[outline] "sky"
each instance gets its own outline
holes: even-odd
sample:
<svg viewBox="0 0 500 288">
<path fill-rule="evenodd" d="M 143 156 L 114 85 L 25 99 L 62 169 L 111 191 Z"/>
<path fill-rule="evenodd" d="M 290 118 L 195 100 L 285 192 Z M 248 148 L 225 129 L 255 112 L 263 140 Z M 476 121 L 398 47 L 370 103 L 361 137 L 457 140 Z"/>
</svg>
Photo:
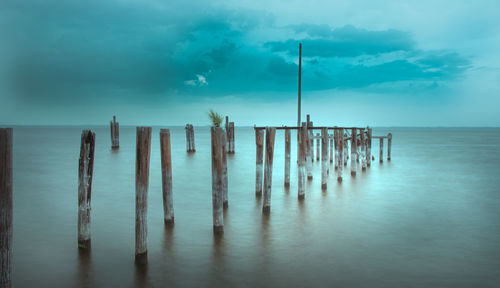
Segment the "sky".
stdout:
<svg viewBox="0 0 500 288">
<path fill-rule="evenodd" d="M 2 0 L 0 7 L 0 125 L 107 125 L 114 114 L 122 125 L 209 125 L 207 111 L 212 109 L 231 118 L 235 125 L 297 125 L 298 47 L 302 42 L 302 120 L 308 113 L 316 125 L 397 126 L 500 126 L 500 1 L 479 0 L 473 1 L 410 1 L 312 0 L 308 1 L 258 0 L 201 1 L 197 0 L 172 1 L 134 0 L 105 1 L 41 0 Z"/>
</svg>

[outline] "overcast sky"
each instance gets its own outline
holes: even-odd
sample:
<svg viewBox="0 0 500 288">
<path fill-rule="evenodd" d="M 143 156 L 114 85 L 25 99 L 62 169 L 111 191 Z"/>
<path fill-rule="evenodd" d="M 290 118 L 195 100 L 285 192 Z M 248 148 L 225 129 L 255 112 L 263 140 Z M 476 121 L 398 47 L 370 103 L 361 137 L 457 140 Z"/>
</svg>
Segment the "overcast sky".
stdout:
<svg viewBox="0 0 500 288">
<path fill-rule="evenodd" d="M 500 3 L 494 0 L 458 1 L 359 1 L 295 1 L 273 0 L 203 1 L 193 0 L 175 1 L 113 0 L 67 1 L 2 0 L 0 8 L 0 125 L 25 124 L 106 124 L 115 113 L 122 125 L 208 125 L 206 113 L 210 108 L 230 116 L 237 125 L 295 125 L 297 117 L 298 43 L 303 44 L 303 116 L 310 114 L 315 123 L 338 125 L 403 126 L 500 126 Z"/>
</svg>

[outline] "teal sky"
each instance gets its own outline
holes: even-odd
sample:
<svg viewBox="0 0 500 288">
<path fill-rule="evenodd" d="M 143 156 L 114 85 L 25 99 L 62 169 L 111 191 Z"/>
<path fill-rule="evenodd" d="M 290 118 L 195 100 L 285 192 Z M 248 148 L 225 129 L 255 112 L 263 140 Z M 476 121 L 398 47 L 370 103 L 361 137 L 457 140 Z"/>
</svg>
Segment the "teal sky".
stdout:
<svg viewBox="0 0 500 288">
<path fill-rule="evenodd" d="M 500 126 L 500 48 L 500 5 L 498 1 L 285 1 L 281 0 L 201 1 L 196 0 L 176 1 L 66 1 L 3 0 L 0 7 L 0 125 L 32 124 L 51 125 L 106 124 L 115 113 L 122 125 L 208 125 L 206 113 L 210 108 L 230 116 L 237 125 L 295 125 L 297 114 L 298 42 L 303 43 L 302 115 L 311 114 L 315 123 L 338 125 L 403 126 Z"/>
</svg>

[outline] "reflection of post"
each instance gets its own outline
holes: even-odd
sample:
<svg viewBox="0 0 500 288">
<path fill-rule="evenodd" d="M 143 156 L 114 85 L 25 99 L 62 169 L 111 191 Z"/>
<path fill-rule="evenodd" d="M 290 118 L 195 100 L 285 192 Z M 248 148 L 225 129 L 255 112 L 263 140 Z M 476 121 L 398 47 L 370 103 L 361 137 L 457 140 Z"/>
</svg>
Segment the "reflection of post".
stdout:
<svg viewBox="0 0 500 288">
<path fill-rule="evenodd" d="M 351 176 L 356 176 L 356 169 L 357 161 L 356 163 L 357 145 L 357 130 L 356 128 L 352 128 L 351 133 Z"/>
<path fill-rule="evenodd" d="M 305 184 L 306 172 L 305 170 L 307 149 L 308 135 L 307 127 L 306 123 L 302 123 L 302 127 L 298 131 L 298 142 L 297 147 L 299 152 L 298 153 L 298 199 L 304 199 L 305 193 Z"/>
<path fill-rule="evenodd" d="M 392 138 L 392 134 L 390 133 L 388 133 L 388 144 L 387 161 L 390 161 L 391 159 L 391 150 Z"/>
<path fill-rule="evenodd" d="M 263 147 L 264 131 L 261 129 L 257 129 L 255 130 L 256 142 L 256 193 L 257 197 L 262 195 L 262 191 L 263 161 Z"/>
<path fill-rule="evenodd" d="M 289 129 L 285 129 L 285 170 L 284 185 L 285 187 L 289 187 L 290 185 L 290 158 L 291 142 L 290 144 L 291 139 L 290 135 L 290 131 Z"/>
<path fill-rule="evenodd" d="M 272 127 L 266 127 L 266 137 L 265 158 L 264 181 L 264 190 L 263 213 L 270 213 L 271 196 L 272 180 L 272 175 L 274 147 L 275 134 L 276 128 Z"/>
<path fill-rule="evenodd" d="M 174 224 L 174 209 L 173 205 L 172 182 L 171 152 L 170 129 L 160 129 L 160 139 L 161 161 L 162 185 L 163 199 L 164 217 L 164 221 L 166 225 L 170 225 Z"/>
<path fill-rule="evenodd" d="M 223 186 L 222 188 L 223 182 L 223 159 L 222 154 L 224 151 L 223 147 L 226 145 L 226 139 L 225 134 L 222 128 L 216 127 L 211 127 L 211 135 L 212 157 L 212 195 L 213 217 L 213 230 L 215 234 L 223 234 Z"/>
<path fill-rule="evenodd" d="M 12 197 L 12 182 L 13 178 L 12 167 L 12 140 L 13 128 L 0 128 L 0 220 L 0 261 L 1 265 L 0 278 L 0 287 L 11 287 L 12 283 L 12 238 L 13 234 L 12 227 L 13 206 Z"/>
<path fill-rule="evenodd" d="M 93 173 L 93 169 L 95 145 L 95 133 L 89 130 L 82 130 L 79 164 L 79 170 L 78 201 L 78 247 L 81 249 L 90 249 L 91 244 L 90 231 L 91 194 Z"/>
<path fill-rule="evenodd" d="M 322 166 L 321 173 L 321 177 L 322 189 L 326 189 L 327 188 L 328 168 L 328 131 L 326 127 L 321 128 L 321 168 Z"/>
<path fill-rule="evenodd" d="M 136 144 L 136 227 L 135 260 L 137 264 L 145 264 L 147 261 L 147 198 L 149 182 L 149 173 L 151 138 L 151 127 L 137 127 Z"/>
</svg>

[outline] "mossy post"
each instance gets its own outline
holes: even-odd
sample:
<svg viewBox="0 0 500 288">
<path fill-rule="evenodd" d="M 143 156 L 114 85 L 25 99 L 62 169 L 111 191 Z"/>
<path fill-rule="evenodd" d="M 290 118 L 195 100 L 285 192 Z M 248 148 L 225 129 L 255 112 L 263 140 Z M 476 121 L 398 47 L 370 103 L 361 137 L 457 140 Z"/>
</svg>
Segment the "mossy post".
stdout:
<svg viewBox="0 0 500 288">
<path fill-rule="evenodd" d="M 284 184 L 285 188 L 290 186 L 290 160 L 291 140 L 290 131 L 289 129 L 285 129 L 285 159 Z"/>
<path fill-rule="evenodd" d="M 152 127 L 136 127 L 136 134 L 136 202 L 135 245 L 135 262 L 139 265 L 147 264 L 147 210 L 148 204 L 147 200 L 149 181 L 150 151 L 151 153 L 151 135 Z"/>
<path fill-rule="evenodd" d="M 13 178 L 12 163 L 13 165 L 12 146 L 13 141 L 12 137 L 13 133 L 13 128 L 0 128 L 0 261 L 1 265 L 0 269 L 0 287 L 6 287 L 10 288 L 12 285 L 12 262 L 13 258 L 12 251 L 13 223 L 13 205 L 12 196 Z"/>
<path fill-rule="evenodd" d="M 79 162 L 78 189 L 78 247 L 83 250 L 90 249 L 91 245 L 90 228 L 91 197 L 93 172 L 95 145 L 95 133 L 89 130 L 82 130 Z"/>
<path fill-rule="evenodd" d="M 263 182 L 263 158 L 264 130 L 260 129 L 255 129 L 256 145 L 256 186 L 255 192 L 257 197 L 262 195 L 263 185 L 262 180 Z"/>
<path fill-rule="evenodd" d="M 160 140 L 161 162 L 162 186 L 163 199 L 164 219 L 164 223 L 169 226 L 174 225 L 174 209 L 173 204 L 172 181 L 172 174 L 171 151 L 171 144 L 170 133 L 169 129 L 160 129 Z"/>
<path fill-rule="evenodd" d="M 223 159 L 224 147 L 226 144 L 226 134 L 222 128 L 212 126 L 211 129 L 212 172 L 212 204 L 213 212 L 212 210 L 213 222 L 213 230 L 214 234 L 218 235 L 223 233 L 224 229 L 223 218 Z"/>
<path fill-rule="evenodd" d="M 263 213 L 270 213 L 271 203 L 272 174 L 273 166 L 274 145 L 276 128 L 272 127 L 266 127 L 266 135 L 265 158 L 264 178 L 263 209 Z"/>
</svg>

